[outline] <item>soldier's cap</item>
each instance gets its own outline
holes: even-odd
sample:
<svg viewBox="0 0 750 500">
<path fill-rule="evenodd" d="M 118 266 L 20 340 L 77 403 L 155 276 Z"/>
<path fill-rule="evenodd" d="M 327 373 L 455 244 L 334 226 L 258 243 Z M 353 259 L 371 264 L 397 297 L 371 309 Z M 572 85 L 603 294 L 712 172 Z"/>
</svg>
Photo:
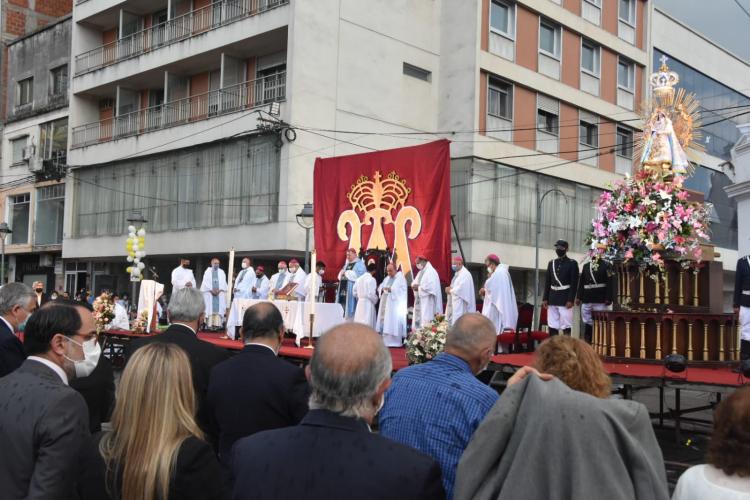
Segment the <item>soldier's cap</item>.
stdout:
<svg viewBox="0 0 750 500">
<path fill-rule="evenodd" d="M 554 247 L 557 248 L 568 249 L 569 247 L 569 245 L 567 241 L 563 240 L 559 240 L 555 243 Z"/>
</svg>

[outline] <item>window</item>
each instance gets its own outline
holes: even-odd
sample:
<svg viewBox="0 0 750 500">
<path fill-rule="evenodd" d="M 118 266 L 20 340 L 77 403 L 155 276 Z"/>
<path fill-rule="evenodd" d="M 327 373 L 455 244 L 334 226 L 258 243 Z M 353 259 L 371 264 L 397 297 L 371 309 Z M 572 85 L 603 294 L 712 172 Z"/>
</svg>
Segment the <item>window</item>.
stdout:
<svg viewBox="0 0 750 500">
<path fill-rule="evenodd" d="M 28 139 L 27 135 L 19 138 L 13 139 L 10 142 L 11 146 L 12 158 L 12 165 L 20 164 L 24 162 L 24 155 L 27 145 Z"/>
<path fill-rule="evenodd" d="M 49 186 L 42 187 L 37 190 L 37 202 L 34 244 L 39 245 L 62 244 L 64 213 L 65 184 L 58 184 Z"/>
<path fill-rule="evenodd" d="M 618 87 L 628 90 L 632 92 L 634 91 L 634 65 L 635 64 L 621 57 L 618 60 Z"/>
<path fill-rule="evenodd" d="M 489 115 L 510 120 L 512 119 L 512 85 L 499 79 L 490 77 L 489 81 L 488 96 L 488 113 Z"/>
<path fill-rule="evenodd" d="M 66 156 L 68 133 L 68 118 L 61 119 L 45 123 L 40 126 L 40 151 L 42 159 L 55 159 Z"/>
<path fill-rule="evenodd" d="M 408 63 L 404 62 L 403 65 L 403 74 L 415 78 L 428 82 L 432 81 L 431 80 L 431 72 L 422 68 L 412 65 Z"/>
<path fill-rule="evenodd" d="M 50 78 L 51 76 L 51 95 L 55 96 L 67 94 L 68 86 L 68 66 L 67 64 L 51 70 Z"/>
<path fill-rule="evenodd" d="M 11 244 L 24 244 L 28 243 L 29 218 L 30 204 L 30 193 L 9 196 L 11 223 Z"/>
<path fill-rule="evenodd" d="M 579 127 L 580 135 L 580 143 L 585 146 L 596 148 L 598 147 L 598 125 L 595 123 L 591 123 L 581 118 Z"/>
<path fill-rule="evenodd" d="M 538 112 L 538 116 L 537 125 L 539 130 L 552 134 L 557 135 L 558 131 L 558 117 L 557 115 L 545 110 L 539 109 Z"/>
<path fill-rule="evenodd" d="M 624 22 L 634 27 L 636 23 L 635 9 L 636 9 L 635 0 L 619 0 L 619 19 Z"/>
<path fill-rule="evenodd" d="M 560 40 L 561 32 L 560 27 L 546 21 L 540 21 L 539 47 L 542 52 L 555 58 L 559 58 L 560 54 Z"/>
<path fill-rule="evenodd" d="M 617 133 L 616 154 L 621 157 L 632 159 L 633 149 L 633 132 L 627 128 L 617 127 Z"/>
<path fill-rule="evenodd" d="M 601 0 L 585 0 L 583 1 L 597 7 L 601 7 Z"/>
<path fill-rule="evenodd" d="M 582 8 L 581 15 L 584 19 L 596 25 L 601 25 L 601 0 L 584 0 L 582 4 Z"/>
<path fill-rule="evenodd" d="M 18 82 L 17 87 L 17 106 L 23 106 L 29 104 L 33 101 L 33 78 L 28 78 Z"/>
<path fill-rule="evenodd" d="M 581 66 L 582 70 L 597 76 L 599 75 L 600 63 L 600 48 L 594 44 L 586 40 L 582 40 L 581 61 Z"/>
<path fill-rule="evenodd" d="M 514 35 L 514 23 L 515 25 L 514 5 L 501 0 L 492 0 L 490 8 L 490 30 L 512 38 Z"/>
</svg>

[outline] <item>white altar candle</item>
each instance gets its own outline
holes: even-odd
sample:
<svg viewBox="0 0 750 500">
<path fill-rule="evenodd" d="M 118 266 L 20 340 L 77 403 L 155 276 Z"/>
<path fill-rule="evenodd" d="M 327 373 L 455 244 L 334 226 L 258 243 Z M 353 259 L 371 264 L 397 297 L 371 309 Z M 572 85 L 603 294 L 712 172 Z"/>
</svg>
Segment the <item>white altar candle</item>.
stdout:
<svg viewBox="0 0 750 500">
<path fill-rule="evenodd" d="M 315 305 L 317 297 L 317 288 L 316 286 L 317 282 L 316 257 L 316 252 L 317 251 L 313 250 L 311 256 L 311 266 L 310 271 L 312 275 L 310 282 L 311 282 L 309 294 L 312 299 L 310 309 L 310 314 L 315 314 Z"/>
<path fill-rule="evenodd" d="M 235 251 L 232 247 L 229 252 L 229 259 L 227 279 L 228 279 L 226 297 L 226 305 L 228 309 L 231 305 L 233 288 L 233 272 Z"/>
</svg>

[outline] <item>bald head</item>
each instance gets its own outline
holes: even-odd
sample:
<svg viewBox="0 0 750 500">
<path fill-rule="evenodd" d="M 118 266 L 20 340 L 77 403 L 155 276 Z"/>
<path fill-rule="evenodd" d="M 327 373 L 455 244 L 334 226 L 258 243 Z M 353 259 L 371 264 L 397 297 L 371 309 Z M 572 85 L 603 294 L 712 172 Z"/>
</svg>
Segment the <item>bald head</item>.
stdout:
<svg viewBox="0 0 750 500">
<path fill-rule="evenodd" d="M 390 353 L 379 336 L 372 328 L 356 323 L 346 323 L 333 328 L 323 335 L 318 342 L 310 364 L 310 382 L 312 389 L 310 404 L 311 409 L 325 409 L 347 416 L 357 416 L 370 420 L 376 414 L 378 403 L 390 378 L 392 363 Z"/>
<path fill-rule="evenodd" d="M 447 333 L 445 351 L 461 358 L 468 362 L 475 373 L 481 372 L 486 366 L 495 348 L 497 333 L 493 324 L 488 318 L 478 313 L 469 313 L 460 317 Z"/>
</svg>

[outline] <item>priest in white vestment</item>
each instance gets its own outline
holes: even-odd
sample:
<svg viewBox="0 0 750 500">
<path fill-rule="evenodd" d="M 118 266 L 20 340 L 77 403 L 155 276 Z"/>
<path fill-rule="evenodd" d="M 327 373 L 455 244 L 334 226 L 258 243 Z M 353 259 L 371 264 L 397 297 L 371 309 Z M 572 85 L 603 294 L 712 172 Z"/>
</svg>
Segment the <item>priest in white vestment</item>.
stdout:
<svg viewBox="0 0 750 500">
<path fill-rule="evenodd" d="M 506 265 L 501 265 L 499 257 L 494 254 L 489 254 L 485 261 L 489 277 L 479 294 L 484 296 L 484 301 L 482 309 L 482 314 L 492 321 L 497 332 L 501 333 L 505 328 L 516 329 L 518 317 L 518 307 L 510 275 Z M 499 345 L 499 352 L 504 352 L 508 350 L 507 346 Z"/>
<path fill-rule="evenodd" d="M 251 294 L 250 290 L 255 280 L 255 271 L 251 264 L 251 260 L 248 256 L 242 259 L 241 270 L 236 276 L 233 289 L 234 298 L 245 299 L 251 298 Z"/>
<path fill-rule="evenodd" d="M 264 266 L 259 266 L 255 268 L 255 276 L 252 276 L 249 291 L 249 298 L 259 300 L 264 300 L 268 299 L 270 285 L 270 281 L 267 276 L 264 275 L 265 271 Z"/>
<path fill-rule="evenodd" d="M 127 311 L 123 305 L 121 304 L 119 300 L 114 300 L 114 317 L 111 323 L 107 325 L 106 330 L 114 329 L 125 330 L 130 330 L 130 326 Z"/>
<path fill-rule="evenodd" d="M 219 329 L 223 327 L 223 322 L 226 309 L 226 302 L 227 280 L 225 272 L 219 266 L 219 258 L 211 258 L 211 266 L 204 273 L 202 284 L 200 289 L 204 296 L 206 321 L 207 328 Z"/>
<path fill-rule="evenodd" d="M 387 276 L 380 285 L 378 290 L 380 297 L 376 329 L 382 336 L 386 347 L 401 347 L 406 334 L 407 320 L 407 284 L 402 272 L 397 272 L 394 264 L 388 264 L 387 269 Z"/>
<path fill-rule="evenodd" d="M 476 312 L 476 305 L 475 292 L 473 278 L 470 272 L 465 268 L 463 260 L 460 256 L 455 256 L 453 260 L 452 268 L 454 273 L 451 283 L 446 289 L 447 298 L 446 313 L 446 318 L 452 326 L 463 314 Z"/>
<path fill-rule="evenodd" d="M 286 262 L 282 260 L 278 264 L 278 272 L 273 275 L 270 279 L 269 288 L 269 298 L 272 298 L 287 284 L 289 275 Z"/>
<path fill-rule="evenodd" d="M 300 291 L 302 294 L 301 300 L 305 299 L 305 302 L 309 303 L 313 301 L 319 302 L 323 302 L 321 293 L 322 285 L 322 277 L 325 273 L 325 265 L 321 260 L 316 263 L 316 272 L 308 274 L 305 279 L 304 285 Z"/>
<path fill-rule="evenodd" d="M 192 269 L 189 268 L 191 259 L 183 258 L 180 261 L 180 265 L 172 271 L 171 279 L 172 287 L 172 295 L 184 287 L 196 287 L 196 281 Z"/>
<path fill-rule="evenodd" d="M 419 271 L 412 284 L 412 288 L 415 294 L 414 319 L 414 330 L 421 328 L 430 324 L 437 315 L 443 313 L 442 298 L 442 289 L 438 273 L 427 259 L 423 256 L 418 256 L 416 262 L 416 266 Z"/>
<path fill-rule="evenodd" d="M 375 305 L 378 300 L 378 296 L 377 283 L 374 277 L 377 268 L 376 264 L 373 262 L 368 264 L 366 273 L 359 277 L 355 282 L 353 290 L 353 294 L 357 299 L 357 304 L 355 309 L 354 320 L 356 322 L 367 325 L 374 329 L 376 325 L 376 310 Z"/>
<path fill-rule="evenodd" d="M 298 300 L 304 300 L 306 296 L 304 288 L 304 284 L 306 280 L 307 274 L 304 270 L 301 269 L 298 261 L 294 258 L 289 261 L 289 275 L 287 280 L 287 284 L 294 283 L 298 284 L 293 293 Z"/>
</svg>

